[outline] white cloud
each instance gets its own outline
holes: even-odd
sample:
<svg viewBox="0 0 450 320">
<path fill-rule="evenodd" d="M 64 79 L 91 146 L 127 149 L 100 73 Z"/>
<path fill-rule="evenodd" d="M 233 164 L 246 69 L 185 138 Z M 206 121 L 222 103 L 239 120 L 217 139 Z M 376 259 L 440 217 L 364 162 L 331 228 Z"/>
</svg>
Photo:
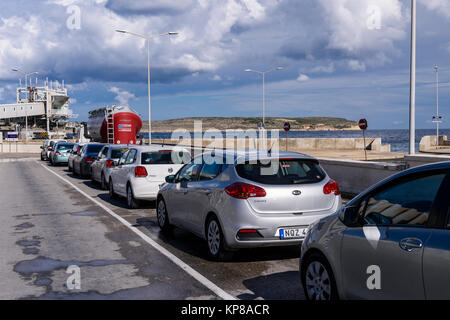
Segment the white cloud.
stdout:
<svg viewBox="0 0 450 320">
<path fill-rule="evenodd" d="M 434 10 L 441 14 L 442 14 L 450 18 L 450 1 L 446 0 L 419 0 L 420 2 L 430 10 Z"/>
<path fill-rule="evenodd" d="M 308 81 L 310 78 L 305 74 L 299 74 L 298 78 L 297 76 L 297 81 L 301 82 Z"/>
<path fill-rule="evenodd" d="M 357 60 L 349 60 L 348 63 L 349 68 L 354 71 L 364 71 L 366 70 L 366 66 L 364 62 L 361 62 Z"/>
<path fill-rule="evenodd" d="M 211 80 L 216 81 L 220 81 L 223 79 L 219 76 L 221 75 L 216 75 L 218 74 L 214 75 L 211 79 Z"/>
<path fill-rule="evenodd" d="M 115 87 L 111 87 L 108 91 L 116 94 L 115 100 L 117 100 L 121 106 L 128 106 L 129 104 L 129 100 L 133 100 L 136 99 L 136 98 L 134 94 L 124 90 L 119 89 L 121 88 Z"/>
</svg>

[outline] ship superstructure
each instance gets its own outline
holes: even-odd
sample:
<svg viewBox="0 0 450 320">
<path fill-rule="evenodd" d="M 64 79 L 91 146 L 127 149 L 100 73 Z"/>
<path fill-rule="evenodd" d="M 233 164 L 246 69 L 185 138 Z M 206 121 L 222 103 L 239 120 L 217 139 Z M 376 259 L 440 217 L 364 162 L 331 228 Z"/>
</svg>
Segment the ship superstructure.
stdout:
<svg viewBox="0 0 450 320">
<path fill-rule="evenodd" d="M 17 98 L 16 103 L 10 104 L 0 104 L 0 120 L 9 124 L 14 123 L 25 124 L 26 121 L 30 126 L 35 126 L 43 128 L 50 132 L 52 128 L 56 126 L 59 121 L 66 121 L 74 116 L 69 106 L 70 99 L 67 90 L 64 85 L 64 80 L 62 83 L 45 80 L 44 86 L 38 87 L 36 79 L 36 85 L 33 86 L 31 83 L 27 83 L 26 86 L 19 85 L 17 89 Z"/>
</svg>

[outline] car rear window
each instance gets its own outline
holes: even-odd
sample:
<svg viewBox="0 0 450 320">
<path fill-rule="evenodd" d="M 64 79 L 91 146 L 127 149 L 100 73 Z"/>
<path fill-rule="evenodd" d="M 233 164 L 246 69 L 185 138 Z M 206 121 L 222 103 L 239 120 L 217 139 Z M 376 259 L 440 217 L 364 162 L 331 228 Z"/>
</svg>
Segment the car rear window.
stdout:
<svg viewBox="0 0 450 320">
<path fill-rule="evenodd" d="M 86 151 L 87 154 L 96 154 L 100 152 L 100 151 L 103 147 L 103 145 L 88 145 Z"/>
<path fill-rule="evenodd" d="M 57 146 L 57 150 L 62 150 L 60 151 L 67 150 L 71 150 L 74 146 L 74 144 L 58 144 Z"/>
<path fill-rule="evenodd" d="M 127 150 L 126 148 L 122 148 L 120 149 L 112 149 L 111 154 L 111 158 L 114 159 L 120 159 L 121 157 Z"/>
<path fill-rule="evenodd" d="M 326 175 L 317 162 L 313 160 L 297 159 L 279 159 L 279 161 L 274 161 L 270 162 L 266 161 L 248 162 L 236 165 L 236 170 L 239 176 L 245 179 L 264 184 L 280 185 L 293 184 L 299 184 L 316 183 L 322 181 Z"/>
<path fill-rule="evenodd" d="M 141 155 L 141 164 L 173 164 L 171 152 L 173 152 L 170 150 L 165 151 L 145 152 L 144 151 Z"/>
</svg>

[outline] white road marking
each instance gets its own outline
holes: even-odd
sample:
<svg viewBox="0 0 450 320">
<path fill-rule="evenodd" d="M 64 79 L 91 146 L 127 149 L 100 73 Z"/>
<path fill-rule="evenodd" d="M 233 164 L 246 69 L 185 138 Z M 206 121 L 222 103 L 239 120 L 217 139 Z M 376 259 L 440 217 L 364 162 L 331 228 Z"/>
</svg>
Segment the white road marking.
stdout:
<svg viewBox="0 0 450 320">
<path fill-rule="evenodd" d="M 222 299 L 227 300 L 236 300 L 236 298 L 229 294 L 205 277 L 174 255 L 167 250 L 134 226 L 103 204 L 97 200 L 93 198 L 83 191 L 78 187 L 68 180 L 46 166 L 42 164 L 40 164 L 43 168 L 47 170 L 71 186 L 80 193 L 87 198 L 103 209 L 109 214 L 120 222 L 161 253 L 178 266 L 185 271 L 191 276 L 213 292 Z"/>
</svg>

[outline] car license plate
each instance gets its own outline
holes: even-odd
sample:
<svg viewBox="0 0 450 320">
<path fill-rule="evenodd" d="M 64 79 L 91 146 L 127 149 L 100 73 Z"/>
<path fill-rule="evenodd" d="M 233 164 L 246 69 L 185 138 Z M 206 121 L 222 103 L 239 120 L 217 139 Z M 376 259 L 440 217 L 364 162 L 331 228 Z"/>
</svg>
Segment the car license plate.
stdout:
<svg viewBox="0 0 450 320">
<path fill-rule="evenodd" d="M 305 237 L 307 232 L 307 228 L 301 227 L 303 228 L 283 228 L 279 230 L 280 239 L 286 239 L 299 238 L 303 238 Z"/>
</svg>

